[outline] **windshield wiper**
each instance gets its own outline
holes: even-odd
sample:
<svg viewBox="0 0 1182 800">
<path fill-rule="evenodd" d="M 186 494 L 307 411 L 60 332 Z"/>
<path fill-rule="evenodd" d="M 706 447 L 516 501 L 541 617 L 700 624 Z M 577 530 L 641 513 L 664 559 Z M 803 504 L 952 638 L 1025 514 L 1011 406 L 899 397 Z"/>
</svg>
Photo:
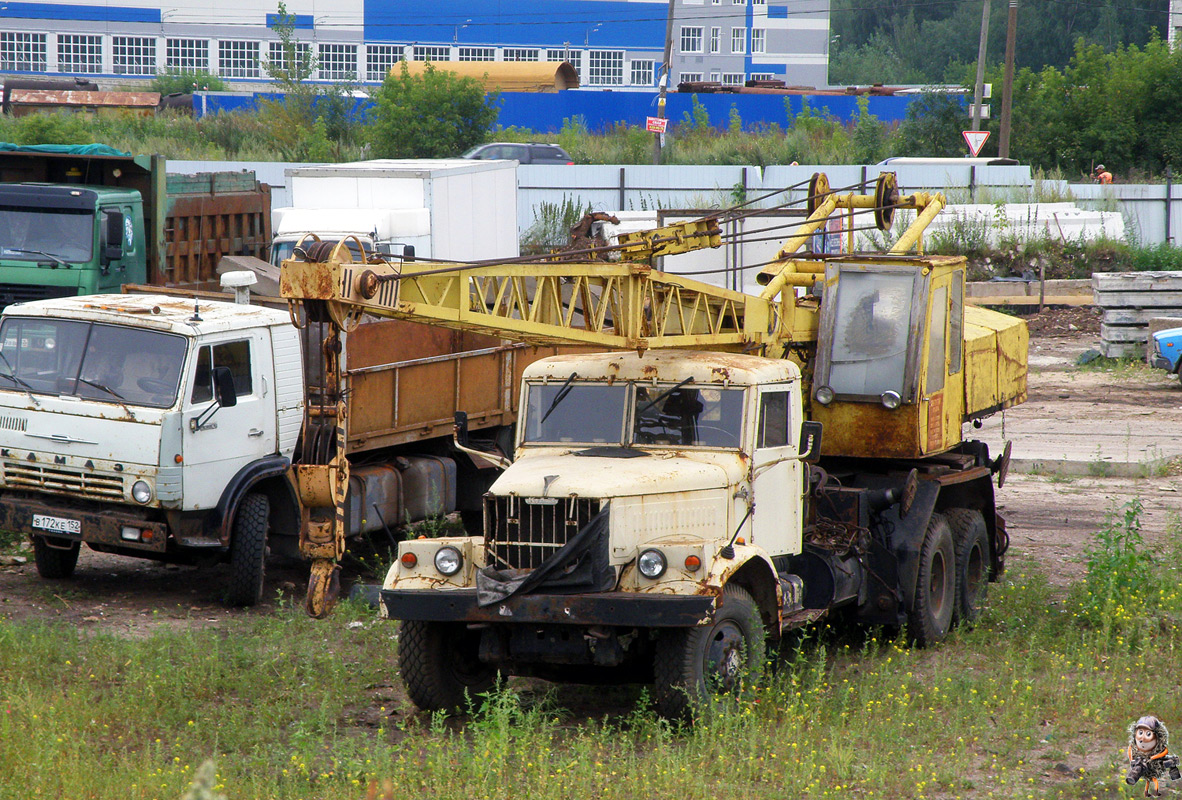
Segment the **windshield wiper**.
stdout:
<svg viewBox="0 0 1182 800">
<path fill-rule="evenodd" d="M 561 387 L 540 420 L 539 424 L 544 423 L 548 417 L 570 392 L 572 383 L 577 378 L 577 373 L 572 372 L 571 374 Z"/>
<path fill-rule="evenodd" d="M 637 418 L 669 395 L 688 384 L 694 382 L 694 378 L 691 376 L 672 387 L 660 393 L 649 401 L 646 405 L 636 411 Z"/>
<path fill-rule="evenodd" d="M 35 406 L 41 407 L 39 402 L 32 391 L 32 386 L 15 374 L 15 370 L 4 354 L 0 349 L 0 358 L 8 369 L 9 373 L 0 373 L 0 377 L 8 378 L 15 384 L 24 389 Z"/>
<path fill-rule="evenodd" d="M 17 248 L 6 247 L 5 250 L 12 252 L 26 254 L 33 254 L 43 256 L 50 259 L 62 267 L 66 268 L 70 268 L 70 264 L 58 256 L 42 250 L 36 250 Z"/>
<path fill-rule="evenodd" d="M 102 383 L 78 377 L 78 382 L 83 383 L 103 391 L 116 398 L 119 403 L 133 421 L 137 421 L 135 415 L 126 403 L 126 399 L 121 394 Z"/>
</svg>

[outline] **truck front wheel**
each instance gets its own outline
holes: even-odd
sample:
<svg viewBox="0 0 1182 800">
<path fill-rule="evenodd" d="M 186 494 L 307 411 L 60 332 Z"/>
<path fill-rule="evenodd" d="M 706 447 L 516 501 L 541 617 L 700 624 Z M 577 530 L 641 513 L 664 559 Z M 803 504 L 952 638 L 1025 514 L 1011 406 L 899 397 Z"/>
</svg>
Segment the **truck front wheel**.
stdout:
<svg viewBox="0 0 1182 800">
<path fill-rule="evenodd" d="M 479 660 L 479 632 L 468 630 L 465 625 L 411 620 L 403 620 L 400 626 L 398 659 L 400 674 L 412 701 L 421 709 L 429 711 L 462 709 L 492 687 L 496 673 L 495 669 Z"/>
<path fill-rule="evenodd" d="M 667 718 L 686 718 L 695 704 L 714 694 L 736 693 L 744 681 L 757 682 L 763 671 L 766 647 L 764 626 L 757 606 L 749 593 L 741 587 L 727 584 L 724 588 L 722 600 L 710 624 L 682 630 L 663 631 L 657 643 L 654 661 L 654 694 L 657 711 Z"/>
<path fill-rule="evenodd" d="M 227 604 L 233 606 L 251 606 L 257 604 L 262 598 L 265 573 L 266 548 L 269 514 L 269 500 L 264 494 L 254 493 L 245 496 L 238 507 L 234 522 L 231 545 L 230 576 Z"/>
<path fill-rule="evenodd" d="M 45 536 L 33 536 L 34 559 L 39 575 L 46 579 L 66 579 L 71 577 L 74 573 L 80 550 L 81 542 L 71 542 L 67 545 L 58 544 L 56 541 L 51 543 Z"/>
<path fill-rule="evenodd" d="M 951 624 L 955 607 L 956 585 L 956 558 L 951 528 L 943 514 L 934 513 L 929 521 L 920 553 L 917 581 L 912 605 L 908 612 L 908 632 L 911 639 L 919 646 L 929 646 L 941 641 L 947 634 Z"/>
</svg>

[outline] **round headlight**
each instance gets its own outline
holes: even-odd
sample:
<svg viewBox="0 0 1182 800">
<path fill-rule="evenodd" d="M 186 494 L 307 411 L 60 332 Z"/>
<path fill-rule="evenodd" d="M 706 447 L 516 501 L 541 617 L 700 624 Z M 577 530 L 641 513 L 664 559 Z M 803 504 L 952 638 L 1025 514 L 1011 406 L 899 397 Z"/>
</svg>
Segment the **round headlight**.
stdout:
<svg viewBox="0 0 1182 800">
<path fill-rule="evenodd" d="M 816 389 L 815 394 L 817 401 L 823 405 L 829 405 L 834 400 L 835 394 L 831 388 L 827 386 L 822 386 Z"/>
<path fill-rule="evenodd" d="M 641 553 L 638 560 L 638 568 L 641 574 L 647 578 L 652 579 L 658 578 L 666 572 L 667 562 L 665 557 L 660 551 L 651 549 Z"/>
<path fill-rule="evenodd" d="M 144 504 L 148 503 L 152 497 L 151 486 L 146 482 L 141 480 L 134 483 L 131 490 L 131 494 L 134 500 L 139 503 Z"/>
<path fill-rule="evenodd" d="M 891 390 L 889 390 L 882 393 L 880 400 L 884 407 L 892 410 L 898 408 L 901 403 L 901 398 L 898 392 Z"/>
<path fill-rule="evenodd" d="M 463 562 L 462 555 L 455 547 L 449 546 L 443 546 L 435 553 L 434 562 L 436 568 L 442 575 L 449 576 L 456 574 L 461 569 Z"/>
</svg>

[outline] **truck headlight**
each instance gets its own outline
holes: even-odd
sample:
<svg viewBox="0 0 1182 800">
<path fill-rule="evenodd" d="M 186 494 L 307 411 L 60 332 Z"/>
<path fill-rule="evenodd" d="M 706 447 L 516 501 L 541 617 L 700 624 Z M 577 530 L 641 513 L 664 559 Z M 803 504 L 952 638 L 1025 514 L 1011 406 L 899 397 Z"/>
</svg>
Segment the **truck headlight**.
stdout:
<svg viewBox="0 0 1182 800">
<path fill-rule="evenodd" d="M 827 406 L 834 400 L 835 394 L 832 388 L 825 386 L 821 386 L 815 390 L 815 397 L 820 404 Z"/>
<path fill-rule="evenodd" d="M 656 579 L 663 575 L 667 567 L 667 562 L 665 556 L 658 550 L 650 549 L 642 552 L 638 559 L 638 569 L 643 576 L 650 579 Z"/>
<path fill-rule="evenodd" d="M 892 410 L 898 408 L 901 402 L 901 396 L 896 392 L 892 390 L 886 390 L 880 397 L 881 404 L 887 409 Z"/>
<path fill-rule="evenodd" d="M 462 568 L 463 560 L 461 553 L 455 547 L 449 546 L 443 546 L 435 553 L 434 562 L 436 569 L 442 574 L 446 576 L 451 576 L 457 573 Z"/>
<path fill-rule="evenodd" d="M 146 482 L 141 480 L 134 483 L 131 490 L 131 494 L 134 500 L 139 503 L 144 504 L 148 503 L 152 498 L 152 491 L 150 485 Z"/>
</svg>

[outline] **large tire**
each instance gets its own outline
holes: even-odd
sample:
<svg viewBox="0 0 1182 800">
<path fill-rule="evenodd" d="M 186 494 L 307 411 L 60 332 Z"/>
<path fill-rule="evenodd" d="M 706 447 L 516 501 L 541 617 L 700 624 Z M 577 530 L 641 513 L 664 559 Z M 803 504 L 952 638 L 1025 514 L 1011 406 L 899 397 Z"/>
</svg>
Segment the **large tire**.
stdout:
<svg viewBox="0 0 1182 800">
<path fill-rule="evenodd" d="M 758 607 L 748 592 L 740 586 L 727 584 L 724 588 L 722 601 L 709 624 L 686 629 L 663 631 L 657 643 L 654 658 L 654 696 L 656 708 L 661 715 L 671 719 L 686 719 L 695 705 L 715 693 L 735 693 L 744 682 L 757 683 L 763 672 L 766 650 L 766 635 Z"/>
<path fill-rule="evenodd" d="M 74 573 L 81 546 L 81 542 L 72 542 L 68 548 L 52 545 L 47 542 L 46 537 L 40 536 L 33 536 L 34 559 L 39 575 L 46 579 L 69 579 Z"/>
<path fill-rule="evenodd" d="M 956 615 L 962 624 L 973 624 L 980 618 L 986 602 L 989 570 L 989 545 L 988 532 L 983 515 L 976 509 L 954 508 L 946 511 L 945 515 L 952 530 L 956 556 Z"/>
<path fill-rule="evenodd" d="M 253 493 L 245 496 L 240 503 L 235 516 L 231 541 L 230 576 L 226 602 L 231 606 L 253 606 L 262 599 L 267 549 L 266 545 L 269 516 L 269 500 L 264 494 Z"/>
<path fill-rule="evenodd" d="M 479 661 L 479 632 L 469 630 L 462 624 L 403 620 L 400 627 L 398 657 L 400 674 L 412 701 L 421 709 L 429 711 L 463 710 L 470 702 L 477 703 L 478 696 L 492 688 L 496 677 L 496 669 Z"/>
<path fill-rule="evenodd" d="M 946 518 L 942 514 L 934 513 L 927 527 L 920 554 L 918 573 L 913 602 L 908 614 L 908 635 L 918 646 L 929 646 L 937 643 L 946 637 L 952 623 L 956 601 L 955 551 L 951 529 Z"/>
</svg>

